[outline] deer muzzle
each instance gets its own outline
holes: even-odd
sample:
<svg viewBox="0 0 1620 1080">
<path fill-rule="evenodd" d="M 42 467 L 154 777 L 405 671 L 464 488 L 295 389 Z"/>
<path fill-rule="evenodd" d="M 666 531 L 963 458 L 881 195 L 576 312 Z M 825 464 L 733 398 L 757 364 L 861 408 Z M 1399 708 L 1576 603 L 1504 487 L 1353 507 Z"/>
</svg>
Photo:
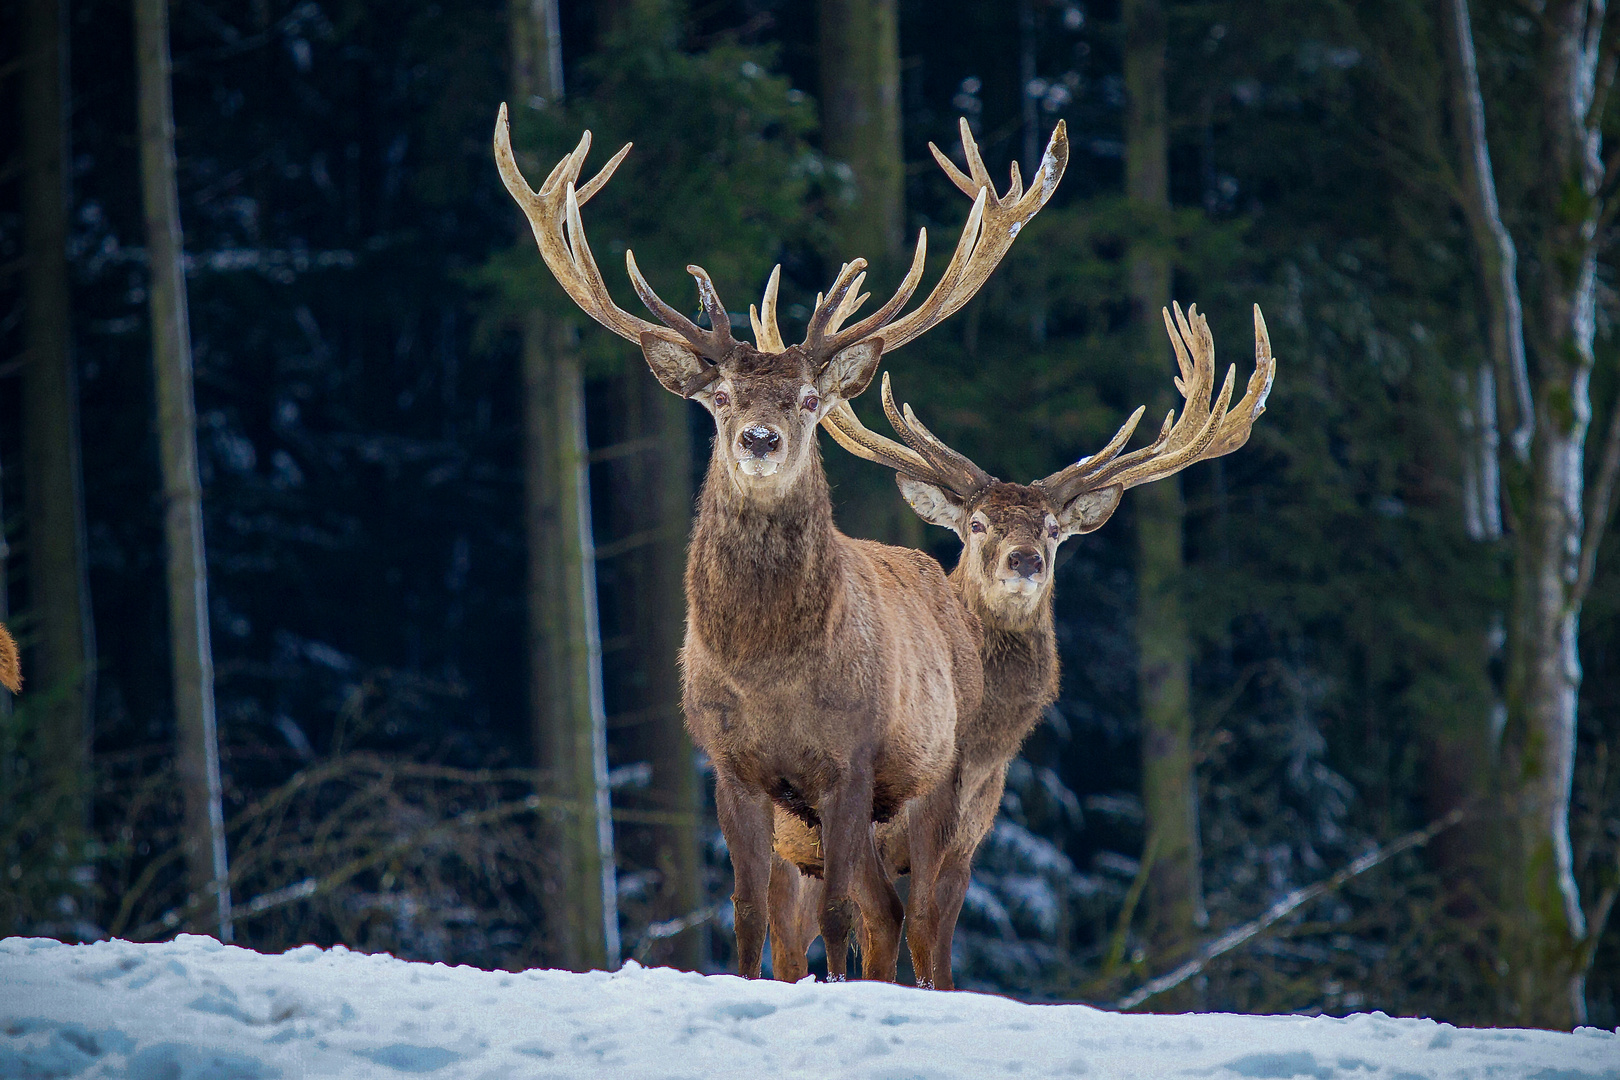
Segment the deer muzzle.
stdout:
<svg viewBox="0 0 1620 1080">
<path fill-rule="evenodd" d="M 1044 560 L 1040 552 L 1033 548 L 1028 546 L 1015 548 L 1006 555 L 1006 566 L 1008 571 L 1024 579 L 1031 579 L 1040 574 L 1044 567 Z"/>
<path fill-rule="evenodd" d="M 746 475 L 760 477 L 772 475 L 781 465 L 783 440 L 780 433 L 768 425 L 756 423 L 743 429 L 738 435 L 736 441 L 736 455 L 739 467 Z"/>
</svg>

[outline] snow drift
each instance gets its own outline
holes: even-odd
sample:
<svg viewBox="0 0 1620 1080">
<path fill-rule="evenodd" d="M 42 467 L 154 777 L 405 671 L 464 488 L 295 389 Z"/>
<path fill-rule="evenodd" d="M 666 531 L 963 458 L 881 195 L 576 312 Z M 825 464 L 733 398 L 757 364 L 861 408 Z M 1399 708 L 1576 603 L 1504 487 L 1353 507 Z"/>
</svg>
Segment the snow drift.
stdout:
<svg viewBox="0 0 1620 1080">
<path fill-rule="evenodd" d="M 127 1077 L 133 1080 L 261 1080 L 310 1076 L 475 1078 L 592 1077 L 716 1080 L 732 1077 L 973 1078 L 1016 1076 L 1288 1078 L 1620 1080 L 1620 1035 L 1602 1031 L 1473 1030 L 1373 1013 L 1342 1018 L 1118 1015 L 1075 1005 L 1031 1005 L 985 995 L 935 993 L 879 984 L 779 984 L 627 966 L 617 973 L 484 971 L 306 946 L 275 956 L 222 945 L 210 938 L 186 935 L 171 943 L 65 945 L 49 939 L 0 940 L 0 1077 Z"/>
</svg>

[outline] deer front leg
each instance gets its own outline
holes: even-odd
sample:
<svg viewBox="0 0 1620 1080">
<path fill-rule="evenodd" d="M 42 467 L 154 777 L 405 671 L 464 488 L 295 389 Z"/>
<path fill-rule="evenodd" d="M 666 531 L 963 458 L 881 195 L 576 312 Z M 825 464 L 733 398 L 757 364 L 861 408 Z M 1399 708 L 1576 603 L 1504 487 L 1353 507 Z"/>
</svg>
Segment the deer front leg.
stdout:
<svg viewBox="0 0 1620 1080">
<path fill-rule="evenodd" d="M 870 769 L 855 767 L 848 778 L 828 791 L 820 808 L 825 865 L 825 891 L 819 927 L 826 946 L 830 981 L 847 979 L 848 937 L 858 911 L 863 920 L 863 973 L 866 978 L 893 982 L 895 975 L 904 908 L 878 857 L 871 821 L 872 781 Z"/>
<path fill-rule="evenodd" d="M 765 796 L 745 789 L 736 779 L 717 770 L 716 785 L 717 816 L 728 847 L 734 873 L 733 898 L 739 974 L 747 978 L 760 978 L 763 950 L 767 931 L 767 908 L 771 864 L 772 806 Z"/>
<path fill-rule="evenodd" d="M 809 973 L 807 954 L 809 946 L 818 933 L 817 916 L 822 906 L 823 891 L 821 881 L 802 873 L 794 866 L 778 856 L 772 856 L 769 891 L 771 944 L 774 979 L 786 982 L 797 982 Z"/>
</svg>

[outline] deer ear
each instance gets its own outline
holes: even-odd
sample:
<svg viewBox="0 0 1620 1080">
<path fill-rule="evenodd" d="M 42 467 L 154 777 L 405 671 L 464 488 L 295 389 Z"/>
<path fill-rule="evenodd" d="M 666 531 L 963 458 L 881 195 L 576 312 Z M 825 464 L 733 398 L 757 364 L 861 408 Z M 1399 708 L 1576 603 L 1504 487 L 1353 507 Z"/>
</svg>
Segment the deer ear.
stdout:
<svg viewBox="0 0 1620 1080">
<path fill-rule="evenodd" d="M 953 494 L 938 486 L 897 474 L 897 483 L 903 497 L 916 513 L 926 522 L 950 529 L 961 536 L 965 519 L 963 503 Z"/>
<path fill-rule="evenodd" d="M 1117 508 L 1123 495 L 1123 487 L 1115 485 L 1098 490 L 1083 492 L 1072 500 L 1056 514 L 1063 537 L 1091 532 L 1101 527 L 1110 518 Z"/>
<path fill-rule="evenodd" d="M 817 389 L 823 397 L 849 400 L 861 394 L 867 387 L 876 373 L 883 346 L 880 338 L 868 338 L 844 349 L 830 360 L 817 378 Z"/>
<path fill-rule="evenodd" d="M 640 336 L 640 343 L 646 360 L 653 373 L 666 389 L 684 398 L 689 398 L 714 379 L 715 368 L 699 356 L 694 350 L 647 331 Z"/>
</svg>

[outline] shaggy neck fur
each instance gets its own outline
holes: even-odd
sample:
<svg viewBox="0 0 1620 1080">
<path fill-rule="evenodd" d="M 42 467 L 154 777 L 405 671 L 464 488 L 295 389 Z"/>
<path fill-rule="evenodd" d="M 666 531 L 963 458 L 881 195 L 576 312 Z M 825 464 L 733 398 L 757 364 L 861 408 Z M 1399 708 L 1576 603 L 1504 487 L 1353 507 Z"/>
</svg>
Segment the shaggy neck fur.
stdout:
<svg viewBox="0 0 1620 1080">
<path fill-rule="evenodd" d="M 687 581 L 693 626 L 709 646 L 728 658 L 803 651 L 807 634 L 820 637 L 826 625 L 825 614 L 837 589 L 837 539 L 829 492 L 818 449 L 812 447 L 792 486 L 768 501 L 752 498 L 732 475 L 720 452 L 713 454 L 702 491 L 688 562 Z"/>
</svg>

